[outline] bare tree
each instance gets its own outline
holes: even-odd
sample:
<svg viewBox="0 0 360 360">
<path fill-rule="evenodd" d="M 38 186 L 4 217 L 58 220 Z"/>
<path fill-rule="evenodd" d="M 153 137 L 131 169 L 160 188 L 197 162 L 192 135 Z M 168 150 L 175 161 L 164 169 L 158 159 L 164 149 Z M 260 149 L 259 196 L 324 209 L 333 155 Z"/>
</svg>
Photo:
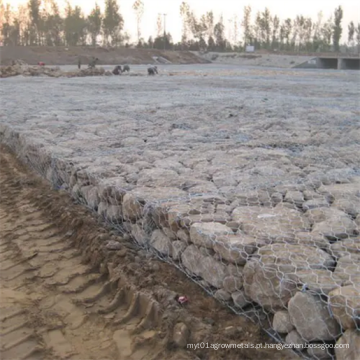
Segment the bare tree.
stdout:
<svg viewBox="0 0 360 360">
<path fill-rule="evenodd" d="M 137 27 L 137 32 L 138 44 L 140 44 L 141 40 L 141 22 L 144 12 L 144 5 L 142 1 L 140 0 L 136 0 L 133 5 L 133 7 L 132 7 L 135 12 Z"/>
<path fill-rule="evenodd" d="M 157 37 L 161 37 L 163 34 L 163 27 L 162 18 L 161 14 L 158 14 L 157 17 L 156 27 L 157 31 Z"/>
<path fill-rule="evenodd" d="M 243 19 L 242 24 L 241 24 L 244 29 L 244 46 L 245 48 L 247 44 L 248 46 L 252 40 L 251 21 L 251 7 L 249 6 L 245 6 L 244 9 L 244 15 Z"/>
<path fill-rule="evenodd" d="M 339 50 L 340 52 L 340 41 L 342 32 L 342 28 L 341 24 L 343 16 L 343 10 L 341 6 L 339 6 L 339 7 L 335 9 L 334 16 L 333 36 L 333 38 L 334 50 L 338 52 Z"/>
</svg>

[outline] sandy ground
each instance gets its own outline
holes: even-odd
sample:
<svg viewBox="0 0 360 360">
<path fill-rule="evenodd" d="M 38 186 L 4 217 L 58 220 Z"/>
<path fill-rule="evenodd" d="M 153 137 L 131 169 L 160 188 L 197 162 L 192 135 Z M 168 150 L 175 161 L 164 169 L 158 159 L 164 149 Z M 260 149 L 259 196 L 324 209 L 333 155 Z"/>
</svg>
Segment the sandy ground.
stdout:
<svg viewBox="0 0 360 360">
<path fill-rule="evenodd" d="M 98 225 L 98 220 L 80 206 L 73 203 L 68 196 L 50 189 L 48 184 L 23 167 L 5 148 L 1 146 L 0 200 L 1 316 L 1 358 L 5 360 L 30 359 L 70 359 L 79 360 L 92 359 L 111 360 L 170 359 L 174 360 L 203 359 L 294 359 L 295 355 L 283 351 L 271 350 L 262 351 L 253 349 L 218 351 L 208 349 L 188 350 L 177 347 L 173 340 L 174 325 L 178 323 L 186 324 L 189 331 L 188 343 L 206 341 L 210 343 L 242 343 L 255 344 L 269 341 L 259 328 L 243 318 L 235 316 L 206 295 L 183 275 L 166 264 L 144 254 L 125 241 L 117 238 L 122 244 L 122 251 L 113 253 L 104 249 L 100 244 L 106 239 L 115 237 L 109 230 Z M 181 307 L 173 299 L 177 293 L 186 293 L 191 300 L 187 306 Z"/>
</svg>

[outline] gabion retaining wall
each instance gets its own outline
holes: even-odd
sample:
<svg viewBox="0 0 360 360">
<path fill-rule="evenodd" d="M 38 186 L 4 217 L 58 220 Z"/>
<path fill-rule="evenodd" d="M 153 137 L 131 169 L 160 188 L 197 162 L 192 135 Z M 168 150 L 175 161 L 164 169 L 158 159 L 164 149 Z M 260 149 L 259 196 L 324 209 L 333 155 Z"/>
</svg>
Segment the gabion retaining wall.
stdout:
<svg viewBox="0 0 360 360">
<path fill-rule="evenodd" d="M 319 344 L 319 348 L 312 348 L 300 353 L 305 357 L 318 359 L 329 358 L 346 359 L 357 359 L 360 344 L 360 176 L 355 172 L 341 172 L 296 183 L 269 182 L 266 188 L 245 189 L 234 201 L 215 193 L 196 193 L 170 186 L 154 188 L 144 186 L 130 187 L 121 178 L 101 176 L 75 166 L 70 162 L 56 157 L 44 148 L 3 124 L 0 129 L 0 141 L 12 148 L 22 161 L 34 169 L 51 183 L 54 188 L 68 191 L 73 197 L 100 215 L 106 222 L 144 248 L 177 267 L 211 294 L 238 314 L 244 315 L 260 323 L 268 334 L 277 340 L 289 344 Z M 349 349 L 329 349 L 335 344 L 349 344 Z M 116 248 L 116 243 L 110 242 L 105 245 L 109 248 Z"/>
</svg>

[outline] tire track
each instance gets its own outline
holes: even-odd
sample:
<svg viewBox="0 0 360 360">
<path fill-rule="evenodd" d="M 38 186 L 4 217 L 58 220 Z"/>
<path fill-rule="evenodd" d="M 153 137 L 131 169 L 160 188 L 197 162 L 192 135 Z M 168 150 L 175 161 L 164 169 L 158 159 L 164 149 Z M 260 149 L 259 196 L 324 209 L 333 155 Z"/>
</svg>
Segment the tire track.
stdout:
<svg viewBox="0 0 360 360">
<path fill-rule="evenodd" d="M 150 342 L 156 335 L 156 331 L 148 330 L 156 316 L 156 309 L 146 297 L 131 292 L 125 285 L 119 288 L 116 281 L 104 281 L 105 276 L 98 273 L 90 266 L 82 263 L 81 253 L 73 245 L 70 232 L 64 235 L 58 227 L 45 219 L 42 211 L 26 198 L 26 188 L 19 188 L 19 181 L 15 178 L 24 175 L 17 170 L 10 181 L 6 170 L 0 172 L 1 195 L 0 224 L 1 241 L 0 246 L 1 314 L 5 314 L 0 318 L 1 334 L 1 359 L 7 360 L 54 359 L 133 359 L 152 358 L 161 350 L 145 344 L 134 350 L 132 344 L 133 334 L 139 334 Z M 10 162 L 9 153 L 2 157 L 3 170 Z"/>
</svg>

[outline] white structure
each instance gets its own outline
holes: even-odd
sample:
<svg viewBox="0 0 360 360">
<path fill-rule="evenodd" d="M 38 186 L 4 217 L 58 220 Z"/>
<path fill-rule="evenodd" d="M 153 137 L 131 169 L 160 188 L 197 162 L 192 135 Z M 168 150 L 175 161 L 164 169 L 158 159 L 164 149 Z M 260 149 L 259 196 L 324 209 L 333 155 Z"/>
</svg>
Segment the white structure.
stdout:
<svg viewBox="0 0 360 360">
<path fill-rule="evenodd" d="M 254 52 L 255 50 L 255 46 L 249 45 L 247 46 L 246 47 L 246 52 Z"/>
</svg>

